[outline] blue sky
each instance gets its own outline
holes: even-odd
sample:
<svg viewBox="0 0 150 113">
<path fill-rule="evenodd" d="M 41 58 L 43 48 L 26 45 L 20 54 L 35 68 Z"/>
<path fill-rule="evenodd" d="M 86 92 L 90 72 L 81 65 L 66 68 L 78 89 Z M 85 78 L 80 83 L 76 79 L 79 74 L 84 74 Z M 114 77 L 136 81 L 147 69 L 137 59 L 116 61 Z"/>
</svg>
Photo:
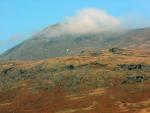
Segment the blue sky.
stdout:
<svg viewBox="0 0 150 113">
<path fill-rule="evenodd" d="M 93 8 L 102 9 L 106 11 L 110 14 L 116 17 L 125 17 L 129 15 L 137 15 L 147 19 L 148 21 L 150 18 L 150 12 L 149 14 L 150 9 L 149 4 L 150 6 L 150 0 L 52 0 L 4 0 L 0 0 L 0 53 L 1 53 L 10 48 L 18 43 L 20 43 L 23 39 L 49 25 L 62 21 L 66 16 L 70 16 L 74 14 L 77 11 L 81 9 L 89 8 Z"/>
</svg>

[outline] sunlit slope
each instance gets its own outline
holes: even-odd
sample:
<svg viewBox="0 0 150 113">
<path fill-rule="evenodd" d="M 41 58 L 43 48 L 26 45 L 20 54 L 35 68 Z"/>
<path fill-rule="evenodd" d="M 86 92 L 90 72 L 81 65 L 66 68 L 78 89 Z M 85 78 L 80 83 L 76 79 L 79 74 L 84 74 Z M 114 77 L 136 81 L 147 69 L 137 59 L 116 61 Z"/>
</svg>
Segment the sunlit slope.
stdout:
<svg viewBox="0 0 150 113">
<path fill-rule="evenodd" d="M 117 48 L 113 48 L 109 50 L 97 51 L 84 51 L 78 56 L 69 57 L 51 58 L 46 60 L 22 61 L 1 62 L 0 65 L 0 113 L 63 113 L 126 113 L 149 113 L 150 103 L 150 54 L 142 51 L 136 50 L 121 49 Z"/>
</svg>

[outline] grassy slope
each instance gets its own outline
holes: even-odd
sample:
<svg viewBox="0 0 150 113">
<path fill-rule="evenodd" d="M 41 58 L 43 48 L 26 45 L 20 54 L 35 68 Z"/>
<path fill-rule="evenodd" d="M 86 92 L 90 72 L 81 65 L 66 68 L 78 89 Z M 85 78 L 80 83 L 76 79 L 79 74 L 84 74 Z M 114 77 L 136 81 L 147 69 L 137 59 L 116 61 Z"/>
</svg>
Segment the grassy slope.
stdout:
<svg viewBox="0 0 150 113">
<path fill-rule="evenodd" d="M 54 58 L 46 60 L 28 61 L 20 61 L 4 62 L 0 64 L 0 86 L 1 90 L 0 95 L 0 113 L 65 113 L 128 113 L 149 113 L 148 109 L 150 108 L 150 81 L 148 80 L 141 83 L 137 82 L 122 84 L 122 81 L 126 80 L 126 77 L 142 76 L 149 77 L 150 71 L 150 54 L 142 51 L 134 50 L 119 50 L 118 54 L 106 50 L 99 55 L 95 56 L 88 55 L 84 56 L 83 55 L 71 57 Z M 144 66 L 143 68 L 130 70 L 127 68 L 120 68 L 117 64 L 136 64 L 134 65 L 140 64 Z"/>
</svg>

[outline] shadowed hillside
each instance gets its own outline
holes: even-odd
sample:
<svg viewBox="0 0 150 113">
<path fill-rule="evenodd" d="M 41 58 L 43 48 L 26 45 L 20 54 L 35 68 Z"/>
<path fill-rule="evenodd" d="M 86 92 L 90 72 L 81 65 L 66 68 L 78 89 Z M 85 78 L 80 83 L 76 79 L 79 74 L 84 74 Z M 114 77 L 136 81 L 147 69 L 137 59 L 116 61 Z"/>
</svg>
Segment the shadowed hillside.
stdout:
<svg viewBox="0 0 150 113">
<path fill-rule="evenodd" d="M 29 39 L 25 41 L 11 49 L 3 53 L 0 57 L 1 60 L 19 60 L 38 59 L 43 59 L 51 57 L 57 57 L 74 55 L 78 55 L 80 51 L 86 48 L 93 49 L 104 49 L 114 47 L 130 48 L 137 49 L 137 48 L 149 50 L 148 49 L 150 46 L 150 28 L 139 29 L 127 31 L 111 31 L 113 32 L 107 31 L 99 33 L 81 34 L 80 35 L 74 34 L 64 34 L 56 36 L 52 36 L 48 33 L 52 30 L 56 29 L 59 25 L 54 25 L 56 26 L 49 27 L 38 33 Z"/>
</svg>

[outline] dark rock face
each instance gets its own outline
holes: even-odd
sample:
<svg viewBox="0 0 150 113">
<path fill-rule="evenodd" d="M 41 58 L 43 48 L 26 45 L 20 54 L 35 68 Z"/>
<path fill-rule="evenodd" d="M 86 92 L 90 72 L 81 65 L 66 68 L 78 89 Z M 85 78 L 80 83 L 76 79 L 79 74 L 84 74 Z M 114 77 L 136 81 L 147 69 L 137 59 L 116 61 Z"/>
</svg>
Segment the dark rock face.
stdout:
<svg viewBox="0 0 150 113">
<path fill-rule="evenodd" d="M 122 69 L 129 70 L 139 70 L 150 69 L 150 66 L 149 65 L 139 64 L 119 64 L 121 65 L 117 65 Z"/>
<path fill-rule="evenodd" d="M 137 83 L 141 83 L 145 81 L 150 81 L 150 77 L 146 76 L 135 76 L 131 77 L 126 77 L 124 81 L 123 80 L 122 84 L 128 84 Z"/>
<path fill-rule="evenodd" d="M 109 49 L 110 52 L 118 54 L 119 53 L 123 50 L 122 49 L 116 48 L 113 48 Z"/>
<path fill-rule="evenodd" d="M 74 70 L 75 68 L 75 66 L 73 65 L 69 65 L 65 67 L 70 70 Z"/>
</svg>

